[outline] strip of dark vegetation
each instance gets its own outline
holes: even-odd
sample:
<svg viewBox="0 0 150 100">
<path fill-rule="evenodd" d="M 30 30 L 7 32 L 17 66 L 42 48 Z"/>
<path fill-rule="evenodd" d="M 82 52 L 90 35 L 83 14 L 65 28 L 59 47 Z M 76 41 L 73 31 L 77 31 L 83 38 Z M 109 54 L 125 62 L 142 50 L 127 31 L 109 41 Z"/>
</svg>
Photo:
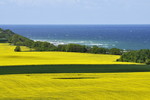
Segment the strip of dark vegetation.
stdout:
<svg viewBox="0 0 150 100">
<path fill-rule="evenodd" d="M 28 65 L 24 66 L 1 66 L 0 69 L 0 75 L 9 74 L 25 74 L 42 73 L 113 73 L 130 72 L 150 72 L 150 66 L 146 65 Z"/>
</svg>

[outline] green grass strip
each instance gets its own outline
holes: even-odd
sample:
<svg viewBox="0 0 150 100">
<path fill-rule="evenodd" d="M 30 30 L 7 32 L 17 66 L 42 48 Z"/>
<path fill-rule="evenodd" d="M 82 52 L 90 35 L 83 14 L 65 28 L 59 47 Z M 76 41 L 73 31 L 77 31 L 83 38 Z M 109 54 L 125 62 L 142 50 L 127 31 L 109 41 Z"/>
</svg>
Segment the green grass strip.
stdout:
<svg viewBox="0 0 150 100">
<path fill-rule="evenodd" d="M 150 66 L 146 65 L 27 65 L 25 66 L 1 66 L 0 69 L 0 75 L 7 74 L 24 74 L 41 73 L 114 73 L 118 72 L 116 73 L 125 72 L 149 72 L 150 70 Z"/>
</svg>

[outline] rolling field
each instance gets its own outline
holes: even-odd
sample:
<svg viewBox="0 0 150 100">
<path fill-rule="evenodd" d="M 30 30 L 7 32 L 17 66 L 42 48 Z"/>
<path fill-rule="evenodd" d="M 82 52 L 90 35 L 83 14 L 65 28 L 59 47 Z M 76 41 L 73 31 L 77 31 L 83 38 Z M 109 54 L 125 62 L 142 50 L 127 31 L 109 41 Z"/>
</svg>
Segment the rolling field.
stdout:
<svg viewBox="0 0 150 100">
<path fill-rule="evenodd" d="M 47 74 L 28 74 L 8 75 L 0 75 L 0 100 L 149 100 L 150 96 L 150 72 L 138 72 L 136 73 L 79 73 L 75 73 Z"/>
<path fill-rule="evenodd" d="M 12 52 L 15 47 L 4 43 L 5 44 L 0 44 L 0 53 L 1 51 L 0 58 L 0 100 L 149 100 L 150 96 L 150 66 L 140 64 L 136 65 L 132 65 L 136 63 L 116 62 L 114 61 L 119 58 L 119 56 L 113 55 L 100 55 L 80 53 L 53 52 Z M 24 51 L 28 51 L 29 49 L 25 47 L 21 47 Z"/>
<path fill-rule="evenodd" d="M 116 62 L 116 58 L 117 59 L 121 56 L 116 55 L 112 55 L 96 54 L 78 53 L 59 52 L 14 52 L 14 50 L 15 46 L 10 46 L 9 44 L 5 43 L 0 43 L 0 53 L 1 51 L 0 60 L 0 66 L 18 65 L 43 65 L 48 64 L 46 65 L 53 64 L 135 64 L 137 63 L 121 62 Z M 23 51 L 28 51 L 28 48 L 24 47 L 21 47 Z"/>
</svg>

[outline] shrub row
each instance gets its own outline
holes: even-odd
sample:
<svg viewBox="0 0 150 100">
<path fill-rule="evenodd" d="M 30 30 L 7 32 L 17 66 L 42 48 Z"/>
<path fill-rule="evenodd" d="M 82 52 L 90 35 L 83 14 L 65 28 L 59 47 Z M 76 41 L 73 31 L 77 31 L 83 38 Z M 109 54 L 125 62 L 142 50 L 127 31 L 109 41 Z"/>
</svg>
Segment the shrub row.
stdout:
<svg viewBox="0 0 150 100">
<path fill-rule="evenodd" d="M 120 59 L 117 60 L 119 61 L 126 62 L 130 62 L 143 63 L 150 64 L 150 50 L 148 49 L 140 49 L 142 50 L 137 50 L 124 53 L 123 54 L 120 58 Z"/>
</svg>

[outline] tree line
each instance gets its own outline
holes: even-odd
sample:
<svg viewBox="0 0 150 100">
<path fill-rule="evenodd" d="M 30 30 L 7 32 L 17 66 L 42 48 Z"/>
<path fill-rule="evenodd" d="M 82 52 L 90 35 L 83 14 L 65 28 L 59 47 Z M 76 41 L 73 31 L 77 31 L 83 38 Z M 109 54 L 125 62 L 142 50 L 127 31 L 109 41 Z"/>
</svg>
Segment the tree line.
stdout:
<svg viewBox="0 0 150 100">
<path fill-rule="evenodd" d="M 119 57 L 121 58 L 116 61 L 126 62 L 130 62 L 143 63 L 150 64 L 150 50 L 148 49 L 143 49 L 139 50 L 135 50 L 124 53 L 121 55 L 123 56 Z"/>
<path fill-rule="evenodd" d="M 13 36 L 10 40 L 9 42 L 13 44 L 13 45 L 20 46 L 26 46 L 30 48 L 34 49 L 34 51 L 56 51 L 69 52 L 73 52 L 88 53 L 101 54 L 105 54 L 120 55 L 123 53 L 123 50 L 115 48 L 111 48 L 111 49 L 101 47 L 95 46 L 92 47 L 78 44 L 68 44 L 60 45 L 56 46 L 48 42 L 37 41 L 33 41 L 20 36 Z"/>
</svg>

